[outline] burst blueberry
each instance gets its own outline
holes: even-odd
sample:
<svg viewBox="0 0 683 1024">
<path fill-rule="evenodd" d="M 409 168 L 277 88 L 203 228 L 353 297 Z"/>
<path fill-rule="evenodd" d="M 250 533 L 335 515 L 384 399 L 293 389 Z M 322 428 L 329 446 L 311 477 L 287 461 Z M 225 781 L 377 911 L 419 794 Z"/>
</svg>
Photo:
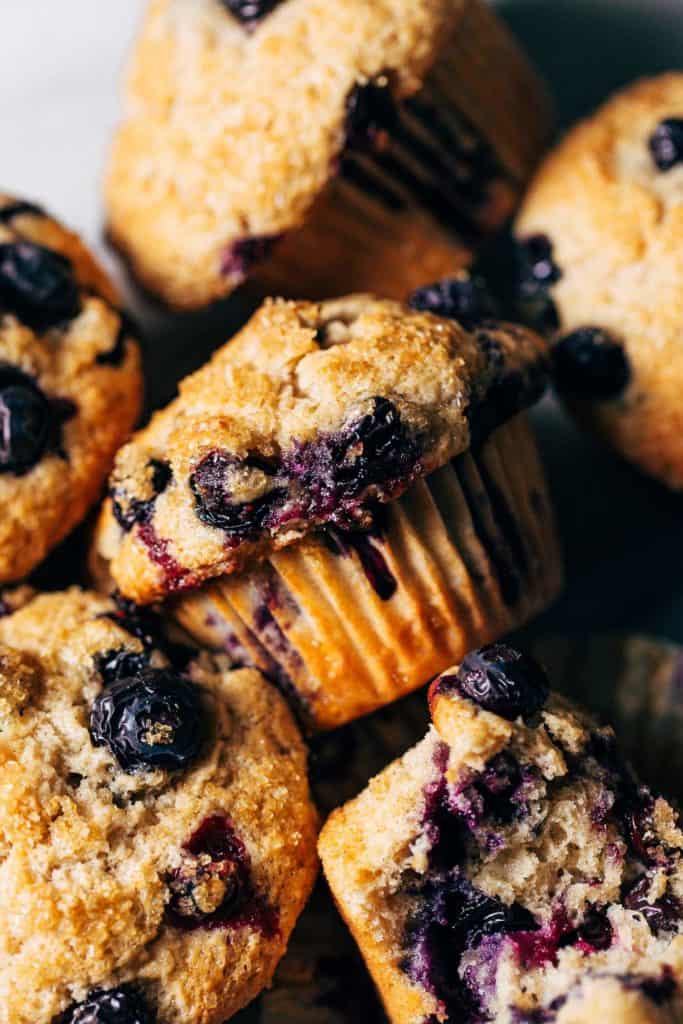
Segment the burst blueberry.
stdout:
<svg viewBox="0 0 683 1024">
<path fill-rule="evenodd" d="M 0 310 L 4 309 L 32 328 L 39 331 L 59 325 L 75 317 L 80 309 L 79 291 L 72 264 L 61 254 L 27 241 L 0 244 Z"/>
<path fill-rule="evenodd" d="M 149 663 L 147 654 L 143 652 L 136 652 L 123 648 L 109 650 L 100 654 L 95 657 L 95 666 L 106 686 L 121 679 L 131 678 L 142 673 Z"/>
<path fill-rule="evenodd" d="M 95 700 L 90 717 L 90 735 L 95 746 L 108 746 L 121 768 L 128 772 L 153 769 L 181 770 L 192 764 L 200 754 L 206 734 L 206 720 L 198 688 L 188 680 L 169 670 L 147 669 L 135 677 L 119 679 L 106 688 Z"/>
<path fill-rule="evenodd" d="M 49 401 L 29 376 L 18 370 L 8 366 L 0 367 L 0 473 L 25 474 L 40 460 L 49 443 L 51 416 Z"/>
<path fill-rule="evenodd" d="M 662 120 L 651 135 L 648 142 L 650 152 L 657 168 L 662 172 L 666 172 L 683 162 L 683 118 L 670 117 Z"/>
<path fill-rule="evenodd" d="M 200 461 L 190 479 L 190 487 L 194 496 L 197 515 L 202 522 L 233 535 L 246 536 L 263 527 L 272 511 L 285 494 L 285 490 L 274 482 L 268 487 L 269 478 L 274 478 L 278 467 L 256 456 L 240 460 L 225 451 L 217 449 L 211 452 Z M 233 481 L 239 479 L 243 484 L 250 478 L 254 488 L 253 500 L 234 500 Z"/>
<path fill-rule="evenodd" d="M 151 1010 L 143 996 L 136 986 L 128 984 L 109 990 L 94 990 L 83 1002 L 73 1006 L 58 1018 L 57 1024 L 155 1024 L 155 1015 Z"/>
<path fill-rule="evenodd" d="M 436 315 L 455 320 L 469 329 L 486 320 L 496 316 L 496 306 L 483 278 L 477 275 L 462 275 L 457 277 L 446 279 L 418 289 L 412 293 L 408 301 L 409 305 L 416 310 L 430 312 Z"/>
<path fill-rule="evenodd" d="M 598 401 L 618 398 L 628 386 L 631 376 L 629 361 L 622 344 L 605 330 L 597 327 L 582 327 L 568 334 L 555 345 L 552 351 L 555 379 L 558 390 L 568 396 Z"/>
<path fill-rule="evenodd" d="M 532 657 L 504 644 L 493 644 L 467 654 L 455 676 L 442 677 L 439 687 L 446 690 L 452 687 L 484 709 L 512 721 L 519 717 L 527 718 L 543 707 L 549 695 L 549 685 L 544 671 Z"/>
</svg>

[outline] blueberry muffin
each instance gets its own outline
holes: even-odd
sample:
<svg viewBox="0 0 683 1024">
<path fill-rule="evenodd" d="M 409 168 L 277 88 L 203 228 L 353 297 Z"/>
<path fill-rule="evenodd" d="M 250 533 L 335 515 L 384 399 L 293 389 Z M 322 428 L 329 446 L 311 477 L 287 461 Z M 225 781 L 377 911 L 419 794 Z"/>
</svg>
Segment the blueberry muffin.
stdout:
<svg viewBox="0 0 683 1024">
<path fill-rule="evenodd" d="M 214 660 L 164 639 L 154 616 L 75 589 L 38 597 L 0 621 L 0 943 L 0 1022 L 13 1024 L 221 1024 L 268 984 L 314 881 L 316 818 L 309 796 L 304 745 L 283 699 L 255 670 L 224 671 Z"/>
<path fill-rule="evenodd" d="M 99 496 L 118 447 L 126 440 L 139 414 L 142 386 L 139 352 L 110 283 L 79 240 L 35 206 L 0 194 L 0 507 L 0 585 L 26 576 L 76 525 Z"/>
<path fill-rule="evenodd" d="M 333 814 L 323 830 L 319 846 L 325 872 L 337 903 L 355 936 L 385 1002 L 392 1024 L 495 1022 L 499 1024 L 593 1024 L 597 1020 L 634 1024 L 674 1024 L 683 1014 L 683 865 L 683 834 L 671 806 L 640 783 L 620 754 L 613 732 L 550 691 L 545 671 L 529 656 L 500 643 L 474 652 L 437 679 L 429 692 L 433 726 L 421 743 L 379 775 L 358 798 Z"/>
<path fill-rule="evenodd" d="M 638 771 L 662 792 L 680 802 L 683 798 L 683 647 L 660 638 L 635 634 L 542 637 L 534 645 L 534 652 L 547 668 L 558 691 L 586 706 L 603 720 L 612 723 L 617 731 L 623 749 Z"/>
<path fill-rule="evenodd" d="M 235 662 L 255 665 L 274 677 L 297 701 L 302 718 L 317 729 L 338 726 L 418 688 L 476 643 L 501 635 L 547 605 L 559 587 L 559 559 L 551 509 L 534 442 L 523 411 L 544 390 L 546 350 L 540 339 L 525 330 L 492 321 L 469 332 L 457 323 L 366 296 L 354 296 L 321 304 L 268 301 L 240 334 L 180 386 L 180 395 L 119 453 L 111 480 L 111 496 L 97 530 L 96 555 L 123 595 L 142 604 L 173 597 L 175 615 L 202 644 L 227 652 Z"/>
<path fill-rule="evenodd" d="M 463 265 L 479 243 L 508 218 L 548 138 L 551 119 L 544 90 L 505 28 L 480 0 L 349 0 L 334 5 L 314 0 L 151 0 L 131 61 L 123 122 L 113 144 L 106 190 L 111 237 L 144 285 L 175 307 L 198 307 L 227 294 L 249 276 L 267 293 L 321 298 L 368 287 L 398 299 L 419 283 Z"/>
<path fill-rule="evenodd" d="M 683 384 L 683 352 L 680 339 L 683 328 L 683 258 L 679 241 L 683 222 L 683 74 L 673 73 L 637 83 L 614 97 L 593 116 L 573 130 L 542 166 L 523 206 L 515 229 L 520 242 L 520 287 L 526 301 L 544 316 L 555 336 L 554 358 L 557 386 L 579 418 L 642 469 L 676 489 L 683 487 L 683 413 L 679 398 Z"/>
</svg>

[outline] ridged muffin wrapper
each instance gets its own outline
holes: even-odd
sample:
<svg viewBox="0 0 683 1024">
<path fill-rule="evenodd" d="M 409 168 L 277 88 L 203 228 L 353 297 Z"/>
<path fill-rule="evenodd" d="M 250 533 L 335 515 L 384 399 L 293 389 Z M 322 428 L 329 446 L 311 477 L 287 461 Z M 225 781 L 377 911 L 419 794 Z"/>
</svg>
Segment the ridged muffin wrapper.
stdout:
<svg viewBox="0 0 683 1024">
<path fill-rule="evenodd" d="M 607 634 L 544 637 L 536 642 L 534 651 L 562 692 L 583 704 L 605 722 L 614 726 L 621 747 L 644 781 L 673 800 L 683 802 L 683 647 L 660 638 L 636 634 L 615 633 Z"/>
<path fill-rule="evenodd" d="M 312 731 L 336 728 L 412 692 L 473 648 L 507 634 L 548 606 L 561 586 L 561 561 L 552 510 L 535 442 L 524 414 L 499 427 L 478 451 L 471 450 L 412 486 L 401 498 L 385 506 L 381 531 L 342 534 L 333 530 L 301 540 L 245 574 L 222 577 L 174 602 L 175 615 L 182 626 L 202 644 L 228 653 L 235 662 L 255 665 L 274 678 L 293 699 L 305 726 Z"/>
<path fill-rule="evenodd" d="M 482 0 L 470 0 L 418 93 L 396 102 L 390 120 L 374 132 L 371 145 L 346 145 L 326 190 L 316 201 L 304 224 L 279 238 L 269 258 L 253 269 L 257 290 L 272 294 L 304 294 L 311 299 L 359 290 L 372 291 L 401 300 L 418 285 L 445 277 L 469 264 L 480 245 L 508 220 L 551 136 L 553 117 L 545 88 L 506 28 Z"/>
</svg>

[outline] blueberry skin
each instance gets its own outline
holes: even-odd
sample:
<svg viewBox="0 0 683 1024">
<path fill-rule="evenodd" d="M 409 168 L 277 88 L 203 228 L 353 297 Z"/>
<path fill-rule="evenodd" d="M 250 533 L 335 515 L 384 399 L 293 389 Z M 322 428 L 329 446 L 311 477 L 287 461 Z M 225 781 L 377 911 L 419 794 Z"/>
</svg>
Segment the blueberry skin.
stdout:
<svg viewBox="0 0 683 1024">
<path fill-rule="evenodd" d="M 598 401 L 604 401 L 618 398 L 626 389 L 631 379 L 631 369 L 623 345 L 606 331 L 598 327 L 582 327 L 561 338 L 551 351 L 556 385 L 560 393 L 575 398 Z"/>
<path fill-rule="evenodd" d="M 41 331 L 61 324 L 75 317 L 80 312 L 80 297 L 72 265 L 68 259 L 56 252 L 27 241 L 0 244 L 0 309 L 5 309 L 34 330 Z"/>
<path fill-rule="evenodd" d="M 142 995 L 134 985 L 124 985 L 110 990 L 94 990 L 84 1002 L 73 1006 L 58 1018 L 56 1024 L 155 1024 L 156 1017 L 148 1006 Z"/>
<path fill-rule="evenodd" d="M 418 289 L 411 294 L 408 303 L 411 308 L 455 320 L 468 329 L 473 327 L 485 320 L 495 318 L 497 312 L 496 305 L 483 278 L 477 275 L 446 279 Z"/>
<path fill-rule="evenodd" d="M 135 677 L 118 679 L 100 693 L 93 704 L 90 719 L 90 734 L 94 746 L 108 746 L 121 768 L 127 773 L 155 769 L 179 770 L 186 768 L 199 756 L 208 729 L 198 687 L 169 669 L 147 669 Z"/>
<path fill-rule="evenodd" d="M 443 689 L 454 688 L 484 709 L 511 721 L 519 717 L 529 717 L 543 707 L 549 695 L 550 690 L 547 678 L 543 670 L 531 656 L 503 644 L 493 644 L 470 653 L 464 659 L 456 675 L 442 678 Z"/>
<path fill-rule="evenodd" d="M 26 473 L 40 460 L 48 445 L 50 436 L 51 414 L 49 402 L 43 393 L 27 375 L 11 367 L 0 367 L 0 473 L 13 473 L 19 475 Z"/>
<path fill-rule="evenodd" d="M 248 27 L 252 27 L 256 22 L 260 20 L 272 11 L 282 0 L 221 0 L 224 6 L 235 18 Z"/>
<path fill-rule="evenodd" d="M 683 161 L 683 118 L 668 118 L 661 121 L 648 140 L 649 149 L 655 164 L 659 171 L 667 172 Z"/>
</svg>

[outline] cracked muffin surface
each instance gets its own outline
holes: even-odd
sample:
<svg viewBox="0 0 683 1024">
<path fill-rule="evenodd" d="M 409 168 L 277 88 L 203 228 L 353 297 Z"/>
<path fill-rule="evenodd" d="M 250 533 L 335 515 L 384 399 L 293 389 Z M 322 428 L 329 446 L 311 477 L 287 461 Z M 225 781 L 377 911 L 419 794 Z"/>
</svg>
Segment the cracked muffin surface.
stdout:
<svg viewBox="0 0 683 1024">
<path fill-rule="evenodd" d="M 0 523 L 0 585 L 26 576 L 80 521 L 98 497 L 118 447 L 126 440 L 141 410 L 142 384 L 139 352 L 111 284 L 79 239 L 34 205 L 0 193 L 0 503 L 4 512 Z"/>
<path fill-rule="evenodd" d="M 671 73 L 636 83 L 617 94 L 588 119 L 574 128 L 542 165 L 528 193 L 514 229 L 521 246 L 521 289 L 524 300 L 541 313 L 555 335 L 554 360 L 557 388 L 579 418 L 642 469 L 678 490 L 683 486 L 683 418 L 679 398 L 683 381 L 683 348 L 681 344 L 683 261 L 679 242 L 683 218 L 683 74 Z"/>
<path fill-rule="evenodd" d="M 467 449 L 476 432 L 488 432 L 536 400 L 545 385 L 546 347 L 532 332 L 491 321 L 468 332 L 456 323 L 367 296 L 353 296 L 323 304 L 269 300 L 256 313 L 244 329 L 203 368 L 181 383 L 179 396 L 119 452 L 110 482 L 110 499 L 100 522 L 97 546 L 121 592 L 142 603 L 195 587 L 207 579 L 242 569 L 249 559 L 262 558 L 327 524 L 355 528 L 369 526 L 373 507 L 397 498 L 413 483 Z"/>
<path fill-rule="evenodd" d="M 544 672 L 529 656 L 499 643 L 472 653 L 437 679 L 429 691 L 433 725 L 424 740 L 374 779 L 360 796 L 333 814 L 323 830 L 319 847 L 325 872 L 339 906 L 353 932 L 395 1024 L 433 1022 L 468 1022 L 581 1024 L 597 1020 L 670 1023 L 681 1018 L 683 968 L 683 837 L 674 808 L 643 785 L 621 758 L 612 729 L 600 727 L 583 712 L 552 692 Z"/>
<path fill-rule="evenodd" d="M 0 826 L 0 1020 L 5 1024 L 73 1024 L 88 1020 L 109 1020 L 114 1010 L 143 1024 L 221 1024 L 268 984 L 314 881 L 316 816 L 309 798 L 303 742 L 283 700 L 256 670 L 224 671 L 212 660 L 165 638 L 154 615 L 74 588 L 64 593 L 38 596 L 0 621 Z"/>
</svg>

